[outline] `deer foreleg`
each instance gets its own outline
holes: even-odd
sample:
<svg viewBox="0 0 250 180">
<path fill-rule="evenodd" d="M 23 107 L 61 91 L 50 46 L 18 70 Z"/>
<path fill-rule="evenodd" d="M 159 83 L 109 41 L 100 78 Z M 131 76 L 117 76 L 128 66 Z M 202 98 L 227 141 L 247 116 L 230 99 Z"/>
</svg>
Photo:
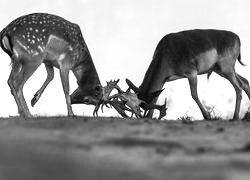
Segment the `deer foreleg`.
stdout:
<svg viewBox="0 0 250 180">
<path fill-rule="evenodd" d="M 202 113 L 204 118 L 207 119 L 211 119 L 210 115 L 208 113 L 203 106 L 199 99 L 197 91 L 197 72 L 195 72 L 191 74 L 188 76 L 189 86 L 190 84 L 191 95 L 192 97 L 195 101 L 199 107 Z"/>
<path fill-rule="evenodd" d="M 34 96 L 31 101 L 31 106 L 33 107 L 40 98 L 42 94 L 46 88 L 49 83 L 53 80 L 54 76 L 54 71 L 53 66 L 47 65 L 45 64 L 46 69 L 47 73 L 47 77 L 44 83 L 41 87 L 34 95 Z"/>
<path fill-rule="evenodd" d="M 67 69 L 60 69 L 60 75 L 62 83 L 63 89 L 65 96 L 67 107 L 68 112 L 68 116 L 74 116 L 71 105 L 71 101 L 69 93 L 70 89 L 69 88 L 69 70 Z"/>
<path fill-rule="evenodd" d="M 14 62 L 14 60 L 11 61 L 13 61 L 12 65 L 12 69 L 10 75 L 8 79 L 8 84 L 11 90 L 11 94 L 13 95 L 17 105 L 19 114 L 23 111 L 22 105 L 17 95 L 17 91 L 16 82 L 15 84 L 16 77 L 19 72 L 22 65 L 18 63 Z"/>
<path fill-rule="evenodd" d="M 31 63 L 27 62 L 23 64 L 20 72 L 18 73 L 15 82 L 16 80 L 17 94 L 18 98 L 20 101 L 22 107 L 22 111 L 20 113 L 21 116 L 31 117 L 33 115 L 31 115 L 24 97 L 23 92 L 23 88 L 25 83 L 31 76 L 40 65 L 40 62 L 36 63 Z"/>
</svg>

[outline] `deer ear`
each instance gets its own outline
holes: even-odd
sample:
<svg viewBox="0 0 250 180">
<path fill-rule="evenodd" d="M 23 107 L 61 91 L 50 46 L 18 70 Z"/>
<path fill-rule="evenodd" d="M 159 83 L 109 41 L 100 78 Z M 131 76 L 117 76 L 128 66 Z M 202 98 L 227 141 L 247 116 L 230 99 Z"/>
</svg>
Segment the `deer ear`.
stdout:
<svg viewBox="0 0 250 180">
<path fill-rule="evenodd" d="M 139 91 L 139 88 L 134 85 L 129 79 L 126 79 L 126 82 L 129 87 L 130 88 L 136 93 L 140 92 Z"/>
<path fill-rule="evenodd" d="M 159 90 L 155 91 L 150 94 L 151 97 L 154 98 L 158 97 L 164 89 Z"/>
</svg>

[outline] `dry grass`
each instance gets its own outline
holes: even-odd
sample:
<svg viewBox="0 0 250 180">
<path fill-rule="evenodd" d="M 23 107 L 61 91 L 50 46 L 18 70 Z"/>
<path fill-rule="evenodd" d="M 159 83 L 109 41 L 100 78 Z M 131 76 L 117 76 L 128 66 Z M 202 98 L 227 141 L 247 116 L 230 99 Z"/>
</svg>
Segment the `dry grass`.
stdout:
<svg viewBox="0 0 250 180">
<path fill-rule="evenodd" d="M 242 121 L 250 121 L 250 106 L 247 111 L 244 116 L 243 115 Z"/>
</svg>

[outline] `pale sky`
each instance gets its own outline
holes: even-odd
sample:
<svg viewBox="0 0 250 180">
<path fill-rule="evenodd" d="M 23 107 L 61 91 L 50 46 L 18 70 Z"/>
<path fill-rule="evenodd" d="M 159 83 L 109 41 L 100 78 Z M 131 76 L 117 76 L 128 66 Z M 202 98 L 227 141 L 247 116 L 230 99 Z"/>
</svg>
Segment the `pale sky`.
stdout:
<svg viewBox="0 0 250 180">
<path fill-rule="evenodd" d="M 242 61 L 249 66 L 244 67 L 236 63 L 236 71 L 244 77 L 250 80 L 250 21 L 249 0 L 72 0 L 12 0 L 4 1 L 2 0 L 0 8 L 0 29 L 4 28 L 7 24 L 16 18 L 23 15 L 36 12 L 43 12 L 55 14 L 80 25 L 84 37 L 90 51 L 101 81 L 103 86 L 108 81 L 112 79 L 121 79 L 119 83 L 122 89 L 126 90 L 125 78 L 129 78 L 133 83 L 139 86 L 150 63 L 157 44 L 163 36 L 169 33 L 176 32 L 183 30 L 200 28 L 205 29 L 211 28 L 229 30 L 234 32 L 240 36 L 242 45 Z M 41 98 L 34 108 L 30 107 L 30 100 L 46 79 L 46 72 L 43 64 L 28 81 L 25 85 L 24 90 L 24 94 L 32 114 L 37 115 L 67 115 L 67 109 L 58 70 L 55 71 L 55 78 L 49 85 Z M 198 80 L 198 91 L 200 99 L 207 105 L 215 107 L 216 115 L 223 117 L 232 117 L 235 106 L 235 91 L 231 84 L 226 80 L 213 73 L 209 81 L 207 81 L 206 76 L 200 76 Z M 168 101 L 168 109 L 166 119 L 176 119 L 183 116 L 188 115 L 198 119 L 203 118 L 198 107 L 191 97 L 187 78 L 164 84 L 165 89 L 159 99 L 160 105 L 166 97 Z M 1 63 L 0 90 L 0 116 L 13 116 L 17 115 L 17 107 L 8 85 L 7 81 L 10 71 L 10 59 L 1 49 L 0 54 Z M 73 110 L 76 115 L 92 115 L 93 106 L 81 105 L 73 105 Z M 243 93 L 241 113 L 245 112 L 250 104 L 247 96 Z M 104 116 L 118 116 L 114 109 L 104 109 L 104 113 L 98 113 Z M 71 93 L 77 87 L 75 78 L 71 72 L 70 80 L 71 88 Z"/>
</svg>

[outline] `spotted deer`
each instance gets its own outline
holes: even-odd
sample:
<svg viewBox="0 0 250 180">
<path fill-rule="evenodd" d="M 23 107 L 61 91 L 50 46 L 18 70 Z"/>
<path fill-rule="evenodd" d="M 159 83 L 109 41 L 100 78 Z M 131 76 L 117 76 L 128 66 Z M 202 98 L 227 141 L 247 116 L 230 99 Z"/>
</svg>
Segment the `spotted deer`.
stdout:
<svg viewBox="0 0 250 180">
<path fill-rule="evenodd" d="M 68 115 L 73 116 L 71 104 L 78 103 L 96 104 L 102 96 L 102 87 L 89 51 L 83 37 L 79 26 L 64 19 L 58 16 L 44 13 L 34 13 L 17 18 L 1 31 L 0 35 L 1 41 L 1 47 L 11 58 L 12 69 L 8 81 L 13 96 L 14 96 L 18 109 L 19 114 L 22 116 L 31 117 L 31 115 L 23 95 L 23 87 L 25 83 L 42 63 L 44 63 L 47 71 L 47 78 L 32 100 L 32 106 L 37 102 L 46 87 L 53 78 L 54 76 L 54 67 L 59 69 L 62 84 L 66 100 Z M 77 80 L 78 87 L 70 97 L 69 92 L 69 71 L 72 70 Z"/>
<path fill-rule="evenodd" d="M 216 72 L 216 73 L 230 81 L 236 92 L 236 104 L 233 119 L 238 121 L 243 88 L 250 100 L 250 88 L 247 80 L 235 72 L 235 66 L 236 58 L 240 64 L 244 65 L 241 60 L 240 51 L 240 38 L 234 33 L 229 31 L 217 30 L 198 30 L 189 30 L 176 33 L 172 33 L 165 36 L 161 39 L 157 46 L 153 56 L 153 59 L 145 75 L 142 83 L 138 89 L 130 80 L 126 80 L 129 86 L 137 93 L 139 98 L 145 101 L 149 104 L 152 102 L 156 102 L 163 86 L 167 82 L 183 78 L 187 78 L 189 82 L 192 97 L 199 107 L 205 119 L 209 119 L 210 115 L 203 106 L 199 99 L 197 89 L 197 75 L 204 74 L 208 74 L 208 79 L 212 72 Z M 152 117 L 153 112 L 151 110 L 148 114 L 149 117 Z"/>
</svg>

